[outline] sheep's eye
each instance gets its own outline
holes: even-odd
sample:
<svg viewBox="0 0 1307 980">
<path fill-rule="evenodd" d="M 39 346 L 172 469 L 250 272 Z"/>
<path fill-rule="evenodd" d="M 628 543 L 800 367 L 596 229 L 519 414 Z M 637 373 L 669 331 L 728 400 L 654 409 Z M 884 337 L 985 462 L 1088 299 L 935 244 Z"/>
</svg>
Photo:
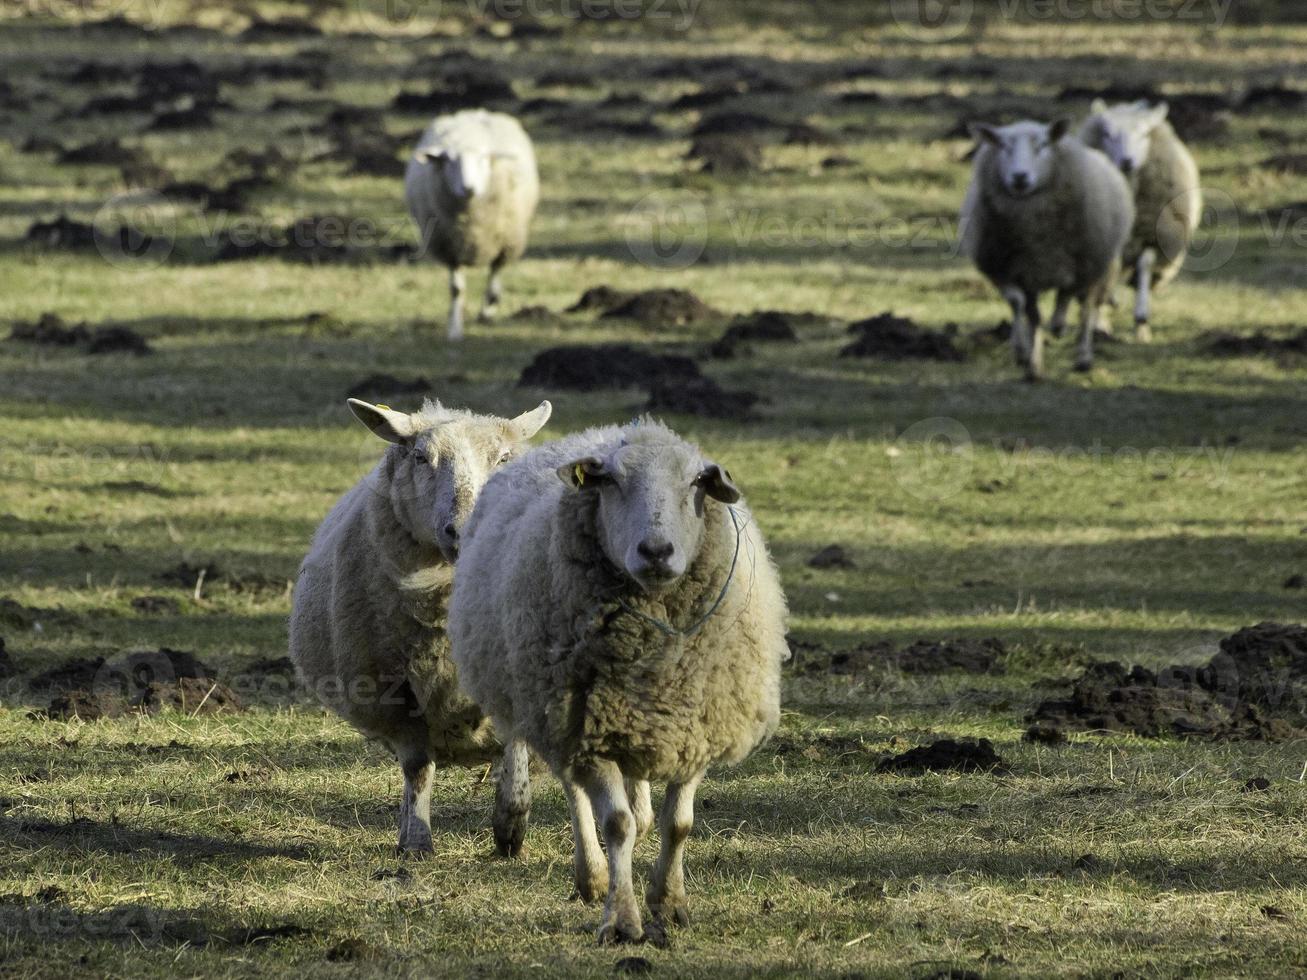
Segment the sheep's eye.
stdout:
<svg viewBox="0 0 1307 980">
<path fill-rule="evenodd" d="M 497 460 L 497 465 L 502 464 L 511 459 L 513 454 L 511 449 L 505 449 L 499 456 Z"/>
</svg>

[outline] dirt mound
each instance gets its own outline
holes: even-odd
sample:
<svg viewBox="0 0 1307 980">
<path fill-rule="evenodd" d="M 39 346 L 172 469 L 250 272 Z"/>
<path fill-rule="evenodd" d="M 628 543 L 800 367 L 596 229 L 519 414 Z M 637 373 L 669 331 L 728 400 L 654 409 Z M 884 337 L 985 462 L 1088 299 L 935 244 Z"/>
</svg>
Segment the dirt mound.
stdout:
<svg viewBox="0 0 1307 980">
<path fill-rule="evenodd" d="M 875 770 L 879 773 L 919 774 L 930 771 L 983 772 L 1005 771 L 1007 767 L 989 740 L 984 738 L 977 740 L 964 740 L 942 739 L 882 760 Z"/>
<path fill-rule="evenodd" d="M 212 670 L 188 652 L 162 648 L 157 651 L 132 653 L 107 661 L 102 657 L 70 660 L 31 679 L 32 688 L 54 693 L 46 713 L 53 718 L 79 717 L 83 720 L 117 716 L 134 711 L 154 713 L 166 706 L 193 714 L 197 712 L 212 713 L 240 710 L 239 701 L 229 688 L 217 681 Z"/>
<path fill-rule="evenodd" d="M 1295 109 L 1307 104 L 1307 91 L 1292 89 L 1280 84 L 1251 87 L 1245 94 L 1241 102 L 1242 108 Z"/>
<path fill-rule="evenodd" d="M 848 569 L 856 567 L 855 563 L 847 553 L 844 547 L 838 544 L 831 544 L 822 548 L 808 559 L 806 563 L 808 567 L 820 569 L 835 568 L 844 568 Z"/>
<path fill-rule="evenodd" d="M 56 313 L 44 313 L 35 323 L 17 324 L 12 328 L 9 339 L 44 345 L 69 347 L 83 345 L 90 354 L 125 352 L 143 355 L 152 353 L 152 349 L 144 337 L 127 327 L 108 325 L 91 330 L 85 322 L 69 327 Z"/>
<path fill-rule="evenodd" d="M 630 295 L 621 302 L 602 313 L 603 317 L 630 318 L 644 326 L 652 328 L 692 324 L 721 315 L 688 291 L 671 288 L 646 290 Z"/>
<path fill-rule="evenodd" d="M 159 573 L 155 576 L 159 581 L 175 585 L 188 590 L 193 590 L 203 571 L 205 582 L 214 582 L 224 578 L 224 572 L 215 562 L 202 565 L 193 565 L 183 560 L 176 565 Z"/>
<path fill-rule="evenodd" d="M 798 338 L 794 324 L 801 316 L 780 311 L 766 310 L 736 318 L 710 349 L 711 356 L 719 358 L 730 358 L 735 356 L 740 344 L 754 341 L 775 342 L 797 342 Z"/>
<path fill-rule="evenodd" d="M 729 111 L 712 114 L 701 120 L 691 132 L 692 137 L 747 134 L 777 129 L 788 129 L 790 124 L 761 114 L 744 111 Z"/>
<path fill-rule="evenodd" d="M 180 611 L 180 606 L 177 600 L 171 597 L 159 595 L 146 595 L 133 598 L 130 603 L 131 609 L 143 615 L 177 615 Z"/>
<path fill-rule="evenodd" d="M 659 383 L 675 384 L 691 382 L 701 377 L 699 369 L 693 360 L 683 356 L 659 354 L 626 344 L 608 344 L 595 346 L 575 345 L 550 348 L 540 352 L 521 374 L 518 385 L 581 391 L 630 387 L 650 388 Z"/>
<path fill-rule="evenodd" d="M 1209 332 L 1201 341 L 1203 349 L 1210 354 L 1220 356 L 1307 354 L 1307 328 L 1283 337 L 1277 337 L 1261 332 L 1250 335 L 1240 335 L 1224 331 Z"/>
<path fill-rule="evenodd" d="M 840 145 L 842 141 L 836 136 L 810 123 L 800 122 L 788 127 L 781 141 L 786 145 L 813 146 L 835 146 Z"/>
<path fill-rule="evenodd" d="M 4 679 L 14 675 L 17 672 L 7 651 L 4 638 L 0 636 L 0 679 Z"/>
<path fill-rule="evenodd" d="M 63 164 L 91 164 L 119 166 L 140 163 L 143 158 L 142 152 L 136 149 L 122 146 L 116 138 L 96 140 L 60 151 L 56 157 L 56 162 Z"/>
<path fill-rule="evenodd" d="M 385 396 L 420 394 L 427 394 L 433 391 L 431 383 L 426 377 L 415 377 L 406 381 L 389 374 L 378 373 L 370 375 L 353 385 L 346 393 L 347 397 L 371 400 Z"/>
<path fill-rule="evenodd" d="M 627 291 L 619 291 L 607 285 L 602 285 L 588 288 L 574 304 L 564 309 L 566 313 L 570 313 L 596 311 L 605 312 L 629 300 L 633 294 Z"/>
<path fill-rule="evenodd" d="M 748 133 L 707 135 L 696 138 L 687 154 L 686 159 L 702 161 L 701 171 L 719 176 L 755 173 L 763 169 L 763 146 L 757 139 Z"/>
<path fill-rule="evenodd" d="M 157 113 L 147 127 L 147 131 L 162 132 L 191 129 L 212 128 L 215 124 L 212 112 L 213 106 L 196 103 L 179 108 L 167 109 Z"/>
<path fill-rule="evenodd" d="M 1000 660 L 1007 652 L 1005 645 L 997 638 L 972 639 L 968 638 L 949 638 L 941 640 L 918 640 L 900 649 L 888 640 L 869 641 L 851 648 L 837 650 L 820 644 L 793 643 L 794 669 L 801 674 L 859 675 L 874 670 L 897 669 L 906 674 L 919 675 L 936 674 L 954 671 L 975 674 L 999 674 L 1005 672 Z"/>
<path fill-rule="evenodd" d="M 46 249 L 73 250 L 88 250 L 96 247 L 95 229 L 90 225 L 70 219 L 62 214 L 50 222 L 37 221 L 30 225 L 25 236 L 25 241 Z"/>
<path fill-rule="evenodd" d="M 239 40 L 249 43 L 274 42 L 288 40 L 297 40 L 322 36 L 322 30 L 311 22 L 300 18 L 286 17 L 281 19 L 271 20 L 256 18 L 238 35 Z"/>
<path fill-rule="evenodd" d="M 935 331 L 920 328 L 909 318 L 896 316 L 889 311 L 851 324 L 847 331 L 858 338 L 840 350 L 840 357 L 865 357 L 889 360 L 921 359 L 943 361 L 963 361 L 966 355 L 955 344 L 955 330 Z"/>
<path fill-rule="evenodd" d="M 1043 701 L 1031 715 L 1030 721 L 1048 721 L 1073 730 L 1127 731 L 1147 736 L 1175 735 L 1234 740 L 1280 741 L 1302 736 L 1307 725 L 1307 627 L 1266 622 L 1243 629 L 1221 641 L 1220 651 L 1204 666 L 1171 665 L 1156 672 L 1137 666 L 1129 669 L 1117 662 L 1091 664 L 1074 684 L 1069 698 Z"/>
<path fill-rule="evenodd" d="M 220 262 L 275 257 L 288 261 L 317 265 L 350 262 L 360 253 L 351 246 L 352 219 L 337 215 L 314 215 L 297 219 L 284 229 L 266 228 L 252 235 L 249 229 L 239 229 L 237 234 L 225 233 L 219 237 L 219 244 L 212 260 Z"/>
<path fill-rule="evenodd" d="M 396 111 L 405 113 L 438 114 L 452 112 L 464 109 L 502 105 L 516 99 L 516 93 L 511 82 L 493 69 L 475 68 L 460 74 L 450 73 L 441 84 L 424 93 L 416 92 L 401 92 L 394 97 L 390 106 Z"/>
<path fill-rule="evenodd" d="M 658 381 L 651 388 L 646 410 L 653 413 L 664 412 L 743 421 L 752 417 L 752 409 L 762 396 L 750 390 L 726 390 L 708 376 L 689 380 Z"/>
</svg>

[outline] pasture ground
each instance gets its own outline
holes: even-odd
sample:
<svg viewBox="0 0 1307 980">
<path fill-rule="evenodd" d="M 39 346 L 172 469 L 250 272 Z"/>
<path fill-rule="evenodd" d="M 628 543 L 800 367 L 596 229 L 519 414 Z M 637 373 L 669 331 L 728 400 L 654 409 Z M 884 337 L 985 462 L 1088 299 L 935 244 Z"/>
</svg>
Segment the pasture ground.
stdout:
<svg viewBox="0 0 1307 980">
<path fill-rule="evenodd" d="M 1307 797 L 1303 745 L 1076 734 L 1062 748 L 1022 742 L 1028 713 L 1095 661 L 1201 664 L 1241 625 L 1302 620 L 1304 593 L 1282 585 L 1307 570 L 1303 356 L 1213 356 L 1210 332 L 1283 337 L 1304 327 L 1302 213 L 1303 167 L 1263 162 L 1303 144 L 1304 28 L 1266 4 L 1236 4 L 1220 25 L 1185 20 L 1009 19 L 985 2 L 959 37 L 916 36 L 867 4 L 702 2 L 686 31 L 666 20 L 490 22 L 447 3 L 437 17 L 389 24 L 368 5 L 186 5 L 140 1 L 107 5 L 151 30 L 81 27 L 72 5 L 10 4 L 0 22 L 0 286 L 6 320 L 126 325 L 149 341 L 148 357 L 0 340 L 0 592 L 0 632 L 14 666 L 0 711 L 0 975 L 604 976 L 633 956 L 665 976 L 1283 976 L 1307 974 Z M 493 788 L 478 770 L 438 775 L 435 858 L 406 864 L 393 855 L 399 773 L 379 749 L 251 664 L 284 655 L 290 581 L 317 521 L 380 451 L 343 408 L 346 390 L 371 373 L 426 378 L 445 402 L 510 415 L 552 398 L 551 434 L 637 414 L 646 398 L 635 390 L 586 394 L 514 387 L 522 367 L 549 345 L 615 341 L 692 354 L 723 385 L 763 396 L 752 420 L 668 416 L 734 472 L 769 539 L 791 600 L 795 638 L 839 650 L 877 639 L 999 638 L 1003 673 L 915 676 L 890 668 L 788 675 L 783 730 L 747 763 L 704 784 L 687 864 L 693 925 L 663 948 L 597 949 L 597 910 L 569 901 L 570 835 L 559 789 L 542 777 L 525 861 L 496 861 L 486 820 Z M 1083 112 L 1089 95 L 1112 85 L 1240 99 L 1245 88 L 1269 88 L 1192 143 L 1214 208 L 1195 267 L 1156 301 L 1155 344 L 1107 343 L 1092 375 L 1070 374 L 1070 341 L 1051 345 L 1048 382 L 1020 383 L 1005 346 L 979 337 L 1005 315 L 993 292 L 949 248 L 967 171 L 958 120 Z M 243 220 L 282 226 L 303 215 L 338 214 L 378 229 L 384 243 L 410 241 L 398 177 L 349 174 L 317 127 L 334 105 L 387 106 L 399 91 L 426 92 L 451 49 L 472 53 L 508 79 L 539 152 L 545 192 L 528 258 L 506 276 L 508 310 L 541 305 L 551 312 L 476 326 L 457 350 L 443 343 L 444 275 L 373 250 L 359 262 L 210 261 L 204 249 L 234 216 L 147 197 L 177 244 L 167 260 L 108 261 L 95 249 L 45 249 L 23 241 L 32 222 L 139 213 L 116 166 L 55 165 L 53 152 L 19 152 L 33 135 L 73 145 L 116 136 L 183 180 L 217 181 L 230 150 L 278 148 L 293 164 L 252 197 Z M 31 677 L 60 661 L 166 647 L 192 652 L 242 688 L 244 712 L 43 721 Z M 224 72 L 213 128 L 149 130 L 150 113 L 77 112 L 92 97 L 133 92 L 131 81 L 70 82 L 82 62 L 130 66 L 183 59 Z M 763 128 L 764 169 L 739 175 L 704 174 L 684 158 L 699 119 L 726 110 L 813 124 L 831 145 L 786 144 L 784 127 Z M 844 324 L 888 309 L 935 330 L 955 322 L 965 359 L 955 362 L 839 358 Z M 657 327 L 561 311 L 590 286 L 688 288 L 721 315 Z M 1004 774 L 877 775 L 882 755 L 944 736 L 990 738 L 1008 766 Z M 701 357 L 732 315 L 765 308 L 816 313 L 795 344 L 756 344 L 729 361 Z M 326 34 L 237 39 L 253 13 L 312 19 Z M 648 261 L 651 214 L 669 244 L 704 242 L 701 259 L 685 269 Z M 219 569 L 199 591 L 159 578 L 182 563 Z M 425 114 L 388 110 L 373 117 L 392 136 L 416 132 Z M 831 542 L 845 547 L 854 568 L 810 569 L 806 559 Z M 320 83 L 250 66 L 293 61 L 321 67 Z M 748 91 L 677 109 L 677 98 L 744 82 Z"/>
</svg>

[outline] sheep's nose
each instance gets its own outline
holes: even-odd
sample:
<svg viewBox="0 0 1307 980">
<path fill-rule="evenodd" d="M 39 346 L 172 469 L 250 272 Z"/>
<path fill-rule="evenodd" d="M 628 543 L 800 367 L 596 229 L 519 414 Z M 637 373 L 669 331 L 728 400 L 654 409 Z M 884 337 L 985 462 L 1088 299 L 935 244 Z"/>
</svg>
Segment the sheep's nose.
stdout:
<svg viewBox="0 0 1307 980">
<path fill-rule="evenodd" d="M 443 534 L 452 542 L 457 541 L 458 535 L 457 529 L 454 523 L 450 522 L 443 527 Z"/>
<path fill-rule="evenodd" d="M 1029 187 L 1030 179 L 1028 174 L 1024 172 L 1017 172 L 1012 175 L 1012 184 L 1014 189 L 1018 191 L 1024 191 Z"/>
<path fill-rule="evenodd" d="M 671 542 L 660 536 L 650 536 L 641 541 L 637 547 L 638 554 L 648 561 L 663 564 L 674 554 L 674 546 Z"/>
<path fill-rule="evenodd" d="M 1128 175 L 1132 174 L 1135 168 L 1135 162 L 1129 158 L 1121 160 L 1120 168 L 1124 174 Z"/>
</svg>

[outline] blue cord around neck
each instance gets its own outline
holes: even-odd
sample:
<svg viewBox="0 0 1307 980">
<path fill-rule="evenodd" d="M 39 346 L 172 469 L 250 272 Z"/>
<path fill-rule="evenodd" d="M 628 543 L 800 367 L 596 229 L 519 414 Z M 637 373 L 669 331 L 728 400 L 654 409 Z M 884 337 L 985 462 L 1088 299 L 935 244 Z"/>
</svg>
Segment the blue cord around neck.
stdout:
<svg viewBox="0 0 1307 980">
<path fill-rule="evenodd" d="M 734 576 L 737 565 L 743 529 L 734 507 L 728 505 L 727 510 L 730 515 L 736 534 L 735 546 L 731 564 L 725 581 L 715 601 L 702 617 L 688 627 L 679 629 L 655 617 L 650 616 L 631 605 L 623 598 L 618 598 L 618 604 L 626 611 L 653 626 L 668 636 L 679 637 L 689 637 L 698 632 L 717 611 L 723 602 Z"/>
</svg>

